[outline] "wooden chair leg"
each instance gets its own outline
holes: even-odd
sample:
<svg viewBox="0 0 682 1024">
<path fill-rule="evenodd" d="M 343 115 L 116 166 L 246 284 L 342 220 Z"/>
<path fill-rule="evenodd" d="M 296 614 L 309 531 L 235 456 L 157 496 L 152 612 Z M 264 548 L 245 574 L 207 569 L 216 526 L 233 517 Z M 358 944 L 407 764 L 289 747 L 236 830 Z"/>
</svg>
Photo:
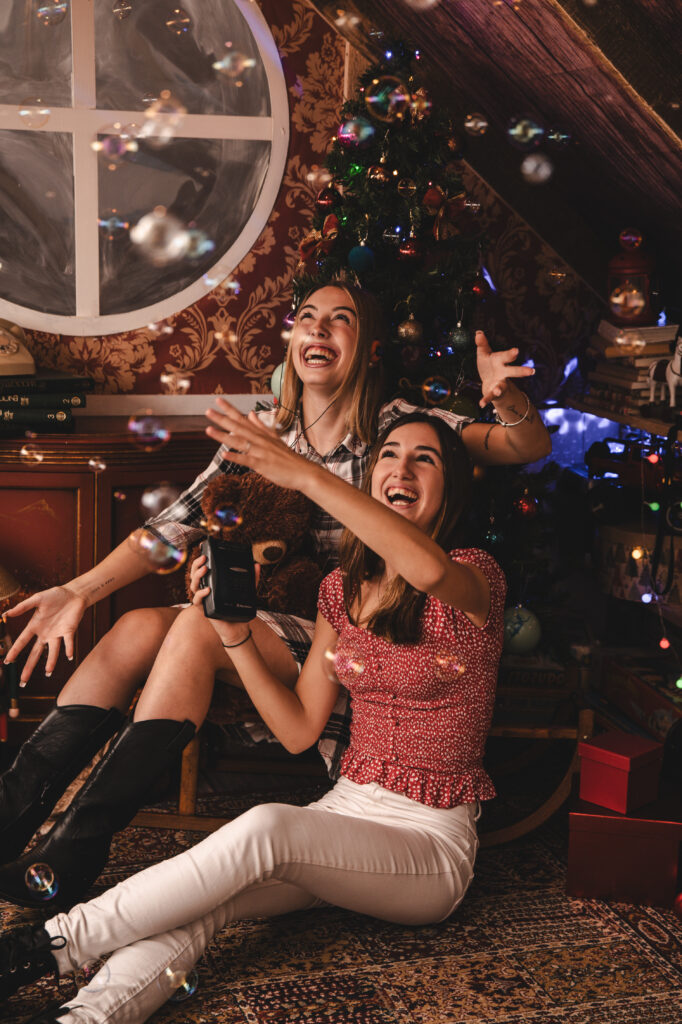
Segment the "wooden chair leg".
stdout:
<svg viewBox="0 0 682 1024">
<path fill-rule="evenodd" d="M 178 814 L 194 815 L 196 810 L 196 799 L 198 783 L 198 777 L 200 741 L 198 732 L 184 750 L 182 757 L 178 810 Z"/>
</svg>

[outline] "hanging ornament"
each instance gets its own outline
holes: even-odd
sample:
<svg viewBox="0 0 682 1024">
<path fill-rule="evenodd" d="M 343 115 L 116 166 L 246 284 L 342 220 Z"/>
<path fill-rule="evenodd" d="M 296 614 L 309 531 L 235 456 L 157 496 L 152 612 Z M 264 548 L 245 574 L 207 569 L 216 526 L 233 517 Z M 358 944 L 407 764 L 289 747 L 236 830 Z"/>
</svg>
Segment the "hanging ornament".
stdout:
<svg viewBox="0 0 682 1024">
<path fill-rule="evenodd" d="M 404 261 L 412 261 L 419 257 L 420 253 L 420 249 L 417 241 L 414 237 L 409 237 L 400 244 L 398 251 L 398 258 Z"/>
<path fill-rule="evenodd" d="M 406 178 L 398 180 L 397 190 L 400 195 L 406 198 L 412 197 L 416 191 L 416 184 L 412 179 Z"/>
<path fill-rule="evenodd" d="M 482 276 L 479 272 L 471 285 L 471 294 L 477 299 L 482 299 L 485 295 L 485 284 Z"/>
<path fill-rule="evenodd" d="M 463 191 L 452 197 L 448 198 L 438 186 L 432 186 L 427 189 L 422 200 L 422 204 L 425 208 L 428 214 L 435 217 L 433 228 L 433 236 L 439 241 L 452 237 L 460 233 L 460 227 L 462 220 L 462 215 L 465 209 L 466 195 Z"/>
<path fill-rule="evenodd" d="M 545 134 L 544 128 L 530 117 L 524 116 L 512 118 L 507 127 L 507 136 L 510 142 L 518 148 L 525 149 L 529 149 L 537 147 L 541 142 Z"/>
<path fill-rule="evenodd" d="M 346 148 L 362 148 L 370 143 L 374 136 L 375 132 L 374 126 L 364 117 L 357 117 L 344 122 L 339 128 L 336 136 L 339 143 Z"/>
<path fill-rule="evenodd" d="M 373 268 L 375 261 L 375 256 L 373 251 L 363 240 L 360 244 L 352 248 L 348 254 L 348 264 L 355 272 L 360 274 L 365 273 Z"/>
<path fill-rule="evenodd" d="M 382 236 L 383 240 L 389 244 L 396 246 L 400 243 L 403 233 L 403 228 L 399 225 L 387 227 L 383 232 Z"/>
<path fill-rule="evenodd" d="M 468 349 L 471 344 L 471 339 L 469 333 L 466 328 L 463 328 L 461 322 L 458 322 L 457 325 L 450 330 L 447 335 L 448 345 L 454 350 L 459 350 Z"/>
<path fill-rule="evenodd" d="M 367 180 L 374 185 L 382 186 L 388 183 L 389 179 L 389 175 L 384 165 L 380 164 L 370 166 L 367 172 Z"/>
<path fill-rule="evenodd" d="M 461 160 L 463 157 L 465 142 L 464 138 L 453 133 L 447 141 L 447 147 L 451 154 L 454 160 Z"/>
<path fill-rule="evenodd" d="M 317 196 L 315 202 L 319 210 L 323 211 L 328 210 L 341 202 L 341 195 L 337 189 L 329 186 L 322 189 Z"/>
<path fill-rule="evenodd" d="M 414 344 L 421 342 L 423 335 L 423 329 L 421 324 L 415 318 L 411 312 L 407 319 L 399 324 L 397 328 L 398 337 L 403 341 Z"/>
<path fill-rule="evenodd" d="M 410 102 L 410 107 L 413 117 L 417 121 L 421 121 L 429 115 L 432 107 L 432 102 L 428 94 L 424 88 L 420 87 L 412 96 Z"/>
<path fill-rule="evenodd" d="M 422 395 L 425 402 L 431 406 L 440 406 L 450 398 L 451 392 L 450 384 L 445 378 L 437 376 L 433 376 L 426 379 L 421 385 Z"/>
<path fill-rule="evenodd" d="M 383 76 L 375 79 L 366 87 L 364 96 L 367 109 L 374 118 L 386 124 L 403 118 L 410 105 L 411 97 L 409 92 L 401 81 L 394 76 Z"/>
<path fill-rule="evenodd" d="M 516 654 L 526 654 L 534 650 L 541 638 L 541 627 L 537 616 L 531 611 L 519 604 L 512 608 L 508 608 L 504 614 L 504 637 L 503 648 L 505 652 Z"/>
</svg>

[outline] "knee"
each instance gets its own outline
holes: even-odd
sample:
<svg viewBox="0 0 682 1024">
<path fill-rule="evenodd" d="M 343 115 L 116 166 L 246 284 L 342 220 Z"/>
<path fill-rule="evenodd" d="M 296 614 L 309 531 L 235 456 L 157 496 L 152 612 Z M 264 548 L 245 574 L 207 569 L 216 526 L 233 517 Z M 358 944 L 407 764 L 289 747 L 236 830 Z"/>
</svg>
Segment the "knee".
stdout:
<svg viewBox="0 0 682 1024">
<path fill-rule="evenodd" d="M 301 808 L 279 803 L 266 803 L 252 807 L 241 815 L 239 819 L 246 828 L 261 838 L 279 835 L 284 835 L 291 826 L 293 817 L 297 811 L 300 815 Z"/>
<path fill-rule="evenodd" d="M 114 637 L 119 641 L 123 638 L 139 640 L 140 636 L 148 636 L 167 629 L 168 625 L 166 613 L 168 609 L 156 608 L 142 608 L 129 611 L 120 616 L 106 635 Z"/>
</svg>

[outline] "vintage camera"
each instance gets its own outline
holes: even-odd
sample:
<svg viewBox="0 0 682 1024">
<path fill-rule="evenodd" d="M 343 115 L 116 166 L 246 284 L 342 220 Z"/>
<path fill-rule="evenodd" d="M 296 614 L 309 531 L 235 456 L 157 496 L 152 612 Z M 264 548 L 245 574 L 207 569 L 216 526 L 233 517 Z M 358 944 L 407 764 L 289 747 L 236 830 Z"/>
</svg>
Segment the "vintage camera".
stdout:
<svg viewBox="0 0 682 1024">
<path fill-rule="evenodd" d="M 241 622 L 249 621 L 255 617 L 257 605 L 255 573 L 251 547 L 243 543 L 224 541 L 210 536 L 201 543 L 201 553 L 206 556 L 207 572 L 203 578 L 202 585 L 210 587 L 210 591 L 203 601 L 205 615 L 210 618 Z"/>
</svg>

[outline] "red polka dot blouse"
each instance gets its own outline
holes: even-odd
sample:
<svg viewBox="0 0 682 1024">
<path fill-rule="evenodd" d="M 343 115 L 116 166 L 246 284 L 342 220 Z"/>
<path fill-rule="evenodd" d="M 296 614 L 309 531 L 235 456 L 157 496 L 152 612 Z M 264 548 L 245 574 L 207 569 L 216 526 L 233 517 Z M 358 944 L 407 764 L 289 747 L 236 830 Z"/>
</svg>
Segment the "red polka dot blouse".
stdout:
<svg viewBox="0 0 682 1024">
<path fill-rule="evenodd" d="M 430 806 L 445 808 L 494 797 L 497 793 L 481 762 L 491 720 L 503 634 L 503 618 L 506 584 L 502 571 L 491 555 L 479 549 L 458 549 L 449 553 L 453 560 L 478 566 L 490 583 L 491 608 L 485 626 L 478 628 L 461 612 L 429 596 L 422 618 L 422 640 L 417 644 L 395 644 L 351 623 L 345 610 L 341 572 L 337 569 L 322 581 L 318 602 L 319 610 L 339 635 L 335 660 L 336 675 L 350 693 L 352 713 L 350 745 L 341 763 L 341 774 L 359 784 L 374 782 Z"/>
</svg>

